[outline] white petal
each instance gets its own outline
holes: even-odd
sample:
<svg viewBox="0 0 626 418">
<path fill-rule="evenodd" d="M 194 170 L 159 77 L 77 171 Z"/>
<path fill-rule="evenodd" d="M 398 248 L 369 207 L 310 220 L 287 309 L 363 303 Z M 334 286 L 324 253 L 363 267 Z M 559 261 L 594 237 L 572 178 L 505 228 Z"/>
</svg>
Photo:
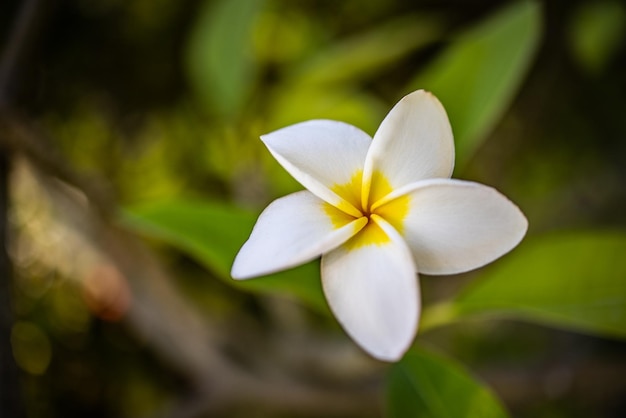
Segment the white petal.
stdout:
<svg viewBox="0 0 626 418">
<path fill-rule="evenodd" d="M 335 227 L 324 209 L 325 202 L 307 191 L 300 191 L 275 200 L 261 214 L 248 240 L 236 256 L 231 273 L 234 279 L 244 279 L 267 274 L 293 267 L 311 260 L 339 246 L 362 228 L 367 222 L 365 218 L 355 220 L 339 228 Z"/>
<path fill-rule="evenodd" d="M 331 309 L 348 334 L 366 351 L 380 360 L 394 361 L 400 358 L 409 347 L 414 338 L 418 326 L 420 299 L 415 268 L 410 251 L 400 235 L 385 221 L 375 215 L 371 216 L 391 240 L 381 245 L 373 244 L 350 249 L 345 245 L 340 247 L 322 257 L 322 279 L 324 291 Z"/>
<path fill-rule="evenodd" d="M 375 135 L 367 156 L 364 171 L 364 196 L 369 193 L 369 181 L 376 170 L 382 173 L 390 183 L 393 189 L 421 180 L 431 178 L 450 178 L 454 164 L 454 145 L 452 132 L 446 112 L 437 98 L 430 93 L 423 90 L 419 90 L 407 95 L 396 104 L 383 121 Z"/>
<path fill-rule="evenodd" d="M 527 220 L 517 206 L 493 188 L 476 183 L 466 181 L 446 179 L 433 179 L 415 183 L 412 191 L 408 194 L 410 198 L 410 209 L 404 221 L 404 236 L 413 253 L 418 270 L 426 274 L 453 274 L 475 269 L 493 261 L 511 250 L 520 242 L 527 230 Z"/>
<path fill-rule="evenodd" d="M 359 211 L 331 190 L 334 186 L 348 183 L 354 175 L 362 170 L 368 148 L 371 143 L 371 138 L 366 133 L 351 125 L 342 122 L 327 120 L 313 120 L 289 126 L 263 136 L 261 138 L 277 161 L 297 180 L 314 194 L 328 202 L 357 216 Z"/>
</svg>

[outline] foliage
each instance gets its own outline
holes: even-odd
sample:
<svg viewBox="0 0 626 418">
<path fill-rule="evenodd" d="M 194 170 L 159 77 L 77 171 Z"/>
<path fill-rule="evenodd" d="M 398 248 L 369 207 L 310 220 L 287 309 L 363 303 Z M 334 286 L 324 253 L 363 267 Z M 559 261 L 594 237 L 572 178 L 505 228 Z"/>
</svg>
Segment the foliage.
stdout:
<svg viewBox="0 0 626 418">
<path fill-rule="evenodd" d="M 530 321 L 603 335 L 626 338 L 626 261 L 622 255 L 626 249 L 626 235 L 621 232 L 595 232 L 581 233 L 561 233 L 536 238 L 527 242 L 497 267 L 486 272 L 480 280 L 473 284 L 453 302 L 453 310 L 460 316 L 487 314 L 520 318 Z"/>
<path fill-rule="evenodd" d="M 135 208 L 127 213 L 125 218 L 128 225 L 174 245 L 196 257 L 220 278 L 230 285 L 253 291 L 272 293 L 287 293 L 297 297 L 320 311 L 326 310 L 319 280 L 319 269 L 315 262 L 298 268 L 254 280 L 242 281 L 234 281 L 230 276 L 230 269 L 236 253 L 247 238 L 257 217 L 251 212 L 216 202 L 171 201 L 150 204 Z"/>
<path fill-rule="evenodd" d="M 553 40 L 547 10 L 559 7 L 528 0 L 512 1 L 500 8 L 457 5 L 457 10 L 381 1 L 315 4 L 248 0 L 181 2 L 163 0 L 161 13 L 148 1 L 97 3 L 74 1 L 65 18 L 91 37 L 70 36 L 72 44 L 60 28 L 51 40 L 55 64 L 33 88 L 46 92 L 31 95 L 31 106 L 41 112 L 38 121 L 58 142 L 58 148 L 85 177 L 105 177 L 122 202 L 115 222 L 156 244 L 156 251 L 174 272 L 176 286 L 207 295 L 207 316 L 226 329 L 210 335 L 228 358 L 259 375 L 282 376 L 285 363 L 307 384 L 336 379 L 338 392 L 364 375 L 357 360 L 342 361 L 335 374 L 306 369 L 273 340 L 298 332 L 338 338 L 321 291 L 318 262 L 255 280 L 234 281 L 229 274 L 234 256 L 247 238 L 262 207 L 272 198 L 301 188 L 267 154 L 257 136 L 305 119 L 325 118 L 343 120 L 373 134 L 391 103 L 415 88 L 431 89 L 442 101 L 450 117 L 455 137 L 457 174 L 506 188 L 531 216 L 529 239 L 493 266 L 456 278 L 420 278 L 425 286 L 423 315 L 417 343 L 399 363 L 384 367 L 387 417 L 507 417 L 507 408 L 517 416 L 563 416 L 556 413 L 535 414 L 530 405 L 511 405 L 505 390 L 503 403 L 480 381 L 484 370 L 468 362 L 470 373 L 456 361 L 420 348 L 442 333 L 446 353 L 455 353 L 455 324 L 472 325 L 506 318 L 616 340 L 626 338 L 626 236 L 623 227 L 623 142 L 616 140 L 624 130 L 611 83 L 622 79 L 625 10 L 614 0 L 577 4 L 563 25 L 569 50 Z M 51 221 L 37 209 L 14 215 L 16 228 L 33 239 L 15 246 L 16 271 L 22 277 L 15 293 L 19 321 L 13 329 L 15 359 L 26 375 L 31 398 L 60 397 L 83 388 L 79 399 L 86 404 L 99 396 L 113 406 L 101 416 L 150 415 L 184 391 L 165 366 L 157 343 L 143 341 L 146 333 L 86 319 L 86 315 L 106 317 L 93 310 L 84 263 L 110 259 L 68 233 L 41 226 Z M 66 379 L 55 393 L 43 381 L 63 372 L 65 364 L 78 364 L 72 373 L 114 374 L 117 390 L 105 390 L 98 379 Z M 585 76 L 572 70 L 564 76 L 560 66 L 571 59 L 595 78 L 584 92 L 600 90 L 594 100 L 583 97 L 574 109 L 575 88 Z M 575 181 L 563 174 L 579 163 L 589 169 L 584 181 Z M 284 299 L 297 302 L 282 323 L 274 317 Z M 263 364 L 242 352 L 275 353 L 276 364 Z M 143 51 L 170 50 L 165 59 L 144 61 Z M 58 284 L 71 275 L 78 276 L 73 293 Z M 81 249 L 74 259 L 58 256 L 64 247 Z M 30 414 L 35 417 L 58 416 L 40 409 L 34 402 Z M 86 416 L 99 408 L 74 407 L 74 416 Z M 178 63 L 171 72 L 153 64 L 160 60 Z M 555 78 L 570 80 L 556 91 L 548 91 Z M 124 357 L 107 371 L 102 366 L 121 352 Z M 123 30 L 96 34 L 101 28 L 117 28 L 117 22 L 126 22 Z M 567 53 L 573 54 L 541 70 L 546 61 Z M 237 345 L 220 339 L 223 333 L 240 337 Z M 298 349 L 304 353 L 325 351 L 317 345 Z M 565 146 L 578 158 L 571 161 L 562 157 Z M 76 69 L 77 56 L 93 64 Z M 115 72 L 99 60 L 112 60 L 116 57 Z M 176 91 L 157 90 L 160 79 Z M 533 167 L 534 173 L 520 173 L 515 167 Z M 231 304 L 218 302 L 235 294 L 238 299 Z M 126 67 L 138 68 L 140 76 L 127 74 Z M 27 203 L 43 198 L 31 191 Z M 595 415 L 582 408 L 576 418 Z M 532 69 L 535 87 L 526 89 Z M 86 22 L 72 22 L 72 16 L 84 16 Z M 562 139 L 554 134 L 566 122 Z M 568 208 L 551 218 L 556 206 Z M 144 100 L 129 100 L 131 90 Z M 199 262 L 200 268 L 189 262 L 181 253 Z M 584 123 L 599 120 L 593 131 Z M 111 274 L 92 274 L 97 278 L 111 279 Z M 61 82 L 45 82 L 64 73 Z M 376 364 L 374 381 L 383 374 Z M 58 221 L 81 224 L 81 219 Z M 344 359 L 336 349 L 331 357 Z M 81 191 L 70 189 L 81 200 Z"/>
<path fill-rule="evenodd" d="M 541 13 L 539 4 L 532 1 L 522 1 L 512 4 L 480 24 L 458 36 L 444 52 L 411 82 L 411 88 L 418 86 L 432 91 L 441 101 L 449 114 L 455 136 L 457 156 L 457 166 L 463 166 L 501 116 L 516 93 L 531 63 L 539 44 L 541 25 Z"/>
<path fill-rule="evenodd" d="M 387 416 L 391 418 L 414 417 L 443 418 L 457 418 L 479 416 L 489 418 L 506 418 L 508 415 L 493 394 L 464 371 L 463 368 L 446 358 L 421 349 L 415 349 L 406 354 L 402 360 L 390 368 L 388 379 Z"/>
</svg>

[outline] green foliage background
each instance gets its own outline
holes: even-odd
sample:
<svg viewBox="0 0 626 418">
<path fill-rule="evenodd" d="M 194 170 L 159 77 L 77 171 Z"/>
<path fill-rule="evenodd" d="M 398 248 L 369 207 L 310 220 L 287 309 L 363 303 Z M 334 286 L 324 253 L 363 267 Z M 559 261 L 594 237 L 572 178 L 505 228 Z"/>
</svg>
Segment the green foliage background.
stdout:
<svg viewBox="0 0 626 418">
<path fill-rule="evenodd" d="M 626 108 L 626 6 L 616 1 L 405 2 L 399 1 L 290 2 L 251 0 L 175 1 L 69 0 L 51 9 L 42 41 L 24 75 L 18 104 L 51 139 L 52 147 L 81 177 L 106 190 L 114 209 L 113 224 L 143 238 L 171 274 L 174 287 L 189 305 L 231 337 L 220 349 L 262 378 L 282 356 L 272 349 L 286 328 L 348 345 L 379 400 L 364 416 L 413 417 L 619 417 L 626 414 L 626 219 L 625 168 Z M 258 135 L 301 120 L 324 118 L 343 120 L 372 134 L 396 100 L 419 87 L 435 92 L 447 109 L 455 135 L 457 158 L 456 177 L 496 186 L 522 208 L 530 222 L 529 236 L 519 248 L 487 268 L 454 277 L 421 277 L 424 309 L 420 334 L 406 357 L 395 365 L 374 364 L 355 349 L 329 313 L 320 288 L 318 262 L 252 281 L 236 282 L 229 278 L 230 264 L 261 211 L 272 199 L 300 188 L 267 153 Z M 176 416 L 176 405 L 194 394 L 194 383 L 169 361 L 123 316 L 93 308 L 80 259 L 47 256 L 54 246 L 75 246 L 65 232 L 52 233 L 64 216 L 43 216 L 40 190 L 16 174 L 14 263 L 16 268 L 14 355 L 21 371 L 24 397 L 29 417 L 97 417 Z M 331 416 L 334 412 L 279 410 L 262 403 L 231 406 L 215 413 L 201 409 L 183 416 Z M 6 39 L 19 2 L 0 4 L 0 39 Z M 361 375 L 337 369 L 342 390 L 364 384 Z M 274 352 L 253 368 L 241 353 L 252 350 Z M 296 374 L 303 382 L 325 384 L 313 369 L 301 368 Z"/>
</svg>

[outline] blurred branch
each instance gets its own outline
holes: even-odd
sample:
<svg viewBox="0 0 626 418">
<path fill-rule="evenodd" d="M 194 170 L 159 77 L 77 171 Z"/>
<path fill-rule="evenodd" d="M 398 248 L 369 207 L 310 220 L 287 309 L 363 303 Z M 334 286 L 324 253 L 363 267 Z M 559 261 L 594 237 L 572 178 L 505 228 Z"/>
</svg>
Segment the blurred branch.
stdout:
<svg viewBox="0 0 626 418">
<path fill-rule="evenodd" d="M 3 56 L 0 74 L 0 149 L 29 161 L 41 189 L 57 215 L 56 221 L 73 234 L 74 239 L 65 242 L 68 256 L 80 259 L 78 277 L 87 294 L 91 290 L 96 297 L 113 282 L 115 291 L 107 297 L 121 310 L 120 314 L 137 335 L 166 363 L 187 379 L 192 391 L 166 414 L 173 417 L 191 417 L 208 412 L 214 413 L 231 408 L 255 407 L 298 414 L 318 414 L 326 416 L 376 415 L 378 384 L 370 379 L 350 385 L 332 384 L 332 378 L 325 380 L 323 385 L 306 382 L 291 367 L 309 361 L 319 365 L 325 361 L 310 354 L 328 352 L 315 349 L 311 340 L 304 343 L 307 348 L 299 351 L 300 345 L 286 348 L 284 344 L 273 353 L 261 350 L 245 352 L 254 358 L 246 359 L 247 367 L 232 359 L 223 347 L 237 347 L 237 334 L 224 336 L 183 298 L 172 285 L 172 281 L 158 261 L 138 238 L 114 224 L 115 204 L 109 192 L 98 183 L 77 174 L 56 150 L 51 139 L 24 116 L 15 111 L 10 100 L 16 92 L 19 70 L 33 42 L 44 9 L 42 0 L 28 0 L 23 3 L 23 8 Z M 5 233 L 6 220 L 7 176 L 6 153 L 0 162 L 0 232 Z M 3 398 L 17 400 L 20 391 L 14 377 L 3 374 L 0 388 Z M 8 336 L 11 325 L 10 316 L 3 313 L 0 317 L 3 332 L 2 365 L 10 364 L 4 357 L 11 360 Z M 8 278 L 9 264 L 3 245 L 0 256 L 2 276 Z M 9 308 L 8 291 L 1 294 L 0 309 Z M 75 260 L 51 260 L 58 264 L 71 265 Z M 274 361 L 275 368 L 254 367 Z M 258 341 L 248 347 L 261 347 L 263 343 Z M 2 413 L 15 410 L 3 405 Z M 285 362 L 279 357 L 285 353 L 290 361 Z"/>
<path fill-rule="evenodd" d="M 82 285 L 89 286 L 90 282 L 103 284 L 109 281 L 121 280 L 128 289 L 130 301 L 123 318 L 139 337 L 163 360 L 187 379 L 191 387 L 191 394 L 170 411 L 168 417 L 192 417 L 202 412 L 217 412 L 234 407 L 250 406 L 299 414 L 319 413 L 325 416 L 376 415 L 380 380 L 371 376 L 362 376 L 349 383 L 333 381 L 333 376 L 316 385 L 307 381 L 291 367 L 305 362 L 324 363 L 324 358 L 313 359 L 312 352 L 331 353 L 324 349 L 315 350 L 316 341 L 309 339 L 302 343 L 308 348 L 300 350 L 301 345 L 269 351 L 256 348 L 268 345 L 262 341 L 246 342 L 246 352 L 251 358 L 242 363 L 232 359 L 227 350 L 241 343 L 236 333 L 224 335 L 177 292 L 171 279 L 155 257 L 136 236 L 117 226 L 111 219 L 113 205 L 106 194 L 95 189 L 69 168 L 68 164 L 46 146 L 47 140 L 41 133 L 18 118 L 7 119 L 6 115 L 0 121 L 0 127 L 9 134 L 2 139 L 3 144 L 27 158 L 34 167 L 38 182 L 47 193 L 60 222 L 79 238 L 63 244 L 76 246 L 68 251 L 76 257 L 92 252 L 91 265 L 83 271 Z M 252 366 L 269 363 L 273 366 L 264 370 Z M 286 352 L 290 360 L 286 362 L 281 358 Z M 120 293 L 113 296 L 121 299 Z"/>
<path fill-rule="evenodd" d="M 421 315 L 419 328 L 422 335 L 427 332 L 440 327 L 451 323 L 458 319 L 457 314 L 454 309 L 454 304 L 450 301 L 445 301 L 424 308 Z"/>
<path fill-rule="evenodd" d="M 0 145 L 10 151 L 24 156 L 40 170 L 80 190 L 87 198 L 91 204 L 93 209 L 98 211 L 99 215 L 107 219 L 111 217 L 114 211 L 114 201 L 109 191 L 104 188 L 101 183 L 97 183 L 79 175 L 63 159 L 53 146 L 53 142 L 46 134 L 36 127 L 28 123 L 23 116 L 14 111 L 6 110 L 0 113 L 0 132 L 6 132 L 0 139 Z"/>
</svg>

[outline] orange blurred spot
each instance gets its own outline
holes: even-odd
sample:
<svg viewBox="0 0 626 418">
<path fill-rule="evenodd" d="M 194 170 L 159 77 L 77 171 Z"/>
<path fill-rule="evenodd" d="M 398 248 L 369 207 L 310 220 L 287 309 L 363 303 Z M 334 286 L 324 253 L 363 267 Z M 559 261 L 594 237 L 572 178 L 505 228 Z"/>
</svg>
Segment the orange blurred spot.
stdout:
<svg viewBox="0 0 626 418">
<path fill-rule="evenodd" d="M 107 263 L 102 263 L 96 265 L 87 276 L 83 284 L 83 294 L 87 305 L 94 315 L 106 321 L 118 321 L 122 319 L 129 308 L 131 303 L 131 291 L 125 278 L 119 270 L 114 265 Z"/>
</svg>

